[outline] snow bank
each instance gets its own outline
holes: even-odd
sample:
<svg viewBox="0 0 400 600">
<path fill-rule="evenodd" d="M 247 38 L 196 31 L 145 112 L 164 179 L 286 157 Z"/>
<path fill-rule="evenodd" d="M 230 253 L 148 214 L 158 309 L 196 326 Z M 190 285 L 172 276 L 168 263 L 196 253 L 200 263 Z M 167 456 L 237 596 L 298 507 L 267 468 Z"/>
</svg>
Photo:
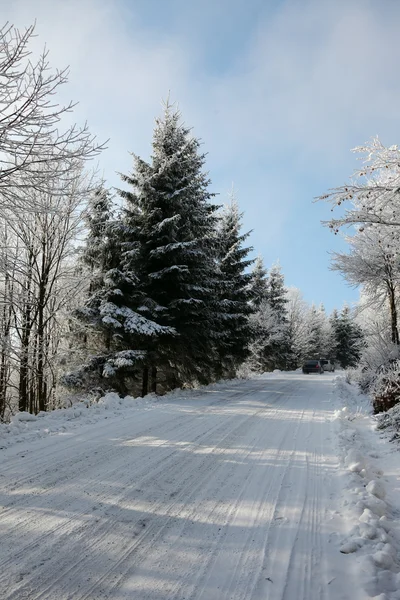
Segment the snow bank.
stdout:
<svg viewBox="0 0 400 600">
<path fill-rule="evenodd" d="M 207 391 L 222 389 L 229 385 L 230 388 L 241 384 L 241 380 L 237 379 L 228 381 L 227 380 L 194 389 L 177 389 L 163 396 L 158 396 L 152 393 L 143 398 L 134 398 L 130 396 L 122 398 L 115 392 L 107 393 L 97 401 L 93 403 L 89 397 L 82 401 L 75 404 L 71 407 L 47 412 L 41 412 L 37 415 L 33 415 L 27 412 L 20 412 L 13 416 L 8 424 L 0 423 L 0 450 L 11 446 L 17 443 L 30 441 L 50 435 L 66 435 L 70 431 L 80 426 L 91 424 L 111 418 L 121 419 L 127 411 L 133 411 L 145 408 L 150 409 L 156 404 L 174 399 L 183 399 L 196 396 Z"/>
<path fill-rule="evenodd" d="M 11 418 L 11 422 L 13 423 L 24 422 L 35 421 L 37 420 L 37 416 L 32 414 L 28 412 L 19 412 Z"/>
<path fill-rule="evenodd" d="M 338 425 L 339 452 L 341 459 L 345 484 L 345 488 L 343 492 L 341 516 L 345 521 L 345 533 L 340 541 L 339 548 L 341 554 L 350 555 L 348 560 L 354 560 L 360 581 L 367 598 L 378 598 L 382 600 L 400 600 L 400 500 L 398 492 L 399 468 L 399 456 L 393 454 L 392 448 L 377 435 L 376 428 L 376 421 L 371 412 L 370 400 L 358 392 L 357 388 L 347 383 L 343 377 L 336 377 L 335 382 L 335 391 L 343 405 L 342 409 L 336 411 L 334 417 Z"/>
</svg>

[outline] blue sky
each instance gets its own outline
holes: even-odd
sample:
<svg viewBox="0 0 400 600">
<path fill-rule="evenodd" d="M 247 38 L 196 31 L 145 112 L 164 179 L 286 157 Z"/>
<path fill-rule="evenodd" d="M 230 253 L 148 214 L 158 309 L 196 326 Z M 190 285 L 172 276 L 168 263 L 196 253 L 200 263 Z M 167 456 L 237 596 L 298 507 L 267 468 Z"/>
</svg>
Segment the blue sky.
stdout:
<svg viewBox="0 0 400 600">
<path fill-rule="evenodd" d="M 377 135 L 388 145 L 399 142 L 400 81 L 398 77 L 400 5 L 396 0 L 190 0 L 0 0 L 1 15 L 20 28 L 37 21 L 35 51 L 47 43 L 53 67 L 71 66 L 69 82 L 60 95 L 61 99 L 80 101 L 73 118 L 79 122 L 86 120 L 101 140 L 111 139 L 98 164 L 109 185 L 120 186 L 116 172 L 129 172 L 131 165 L 130 151 L 148 157 L 154 118 L 161 111 L 161 99 L 168 95 L 178 102 L 185 121 L 203 141 L 213 188 L 222 204 L 233 182 L 244 217 L 244 230 L 253 230 L 250 239 L 256 254 L 262 254 L 267 267 L 279 259 L 288 285 L 300 288 L 307 302 L 324 303 L 327 309 L 357 300 L 358 292 L 347 287 L 339 274 L 329 270 L 329 252 L 346 249 L 345 243 L 319 224 L 331 216 L 329 205 L 313 202 L 314 197 L 347 180 L 357 163 L 350 149 Z"/>
</svg>

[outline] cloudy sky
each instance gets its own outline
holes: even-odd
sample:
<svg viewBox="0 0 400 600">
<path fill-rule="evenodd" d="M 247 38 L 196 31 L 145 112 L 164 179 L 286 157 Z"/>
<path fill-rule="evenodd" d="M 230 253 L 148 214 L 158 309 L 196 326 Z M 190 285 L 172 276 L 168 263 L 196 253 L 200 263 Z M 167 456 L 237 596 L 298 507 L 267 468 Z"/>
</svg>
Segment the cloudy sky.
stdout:
<svg viewBox="0 0 400 600">
<path fill-rule="evenodd" d="M 324 303 L 328 310 L 357 299 L 358 294 L 344 283 L 339 274 L 329 271 L 329 251 L 345 249 L 345 243 L 321 226 L 320 221 L 331 217 L 330 206 L 312 201 L 314 197 L 346 181 L 356 166 L 356 158 L 349 150 L 378 134 L 384 144 L 399 143 L 400 81 L 398 77 L 400 2 L 395 0 L 11 0 L 0 0 L 1 16 L 20 29 L 36 21 L 35 51 L 46 44 L 53 67 L 70 66 L 69 84 L 62 90 L 62 99 L 80 101 L 73 116 L 77 122 L 88 121 L 91 129 L 101 140 L 110 139 L 99 165 L 110 187 L 121 185 L 117 173 L 131 171 L 131 151 L 148 158 L 154 118 L 161 110 L 161 100 L 167 96 L 178 102 L 186 123 L 203 142 L 213 186 L 222 204 L 233 182 L 244 217 L 244 227 L 252 232 L 250 239 L 256 254 L 262 254 L 267 267 L 279 259 L 288 285 L 299 287 L 309 302 Z"/>
</svg>

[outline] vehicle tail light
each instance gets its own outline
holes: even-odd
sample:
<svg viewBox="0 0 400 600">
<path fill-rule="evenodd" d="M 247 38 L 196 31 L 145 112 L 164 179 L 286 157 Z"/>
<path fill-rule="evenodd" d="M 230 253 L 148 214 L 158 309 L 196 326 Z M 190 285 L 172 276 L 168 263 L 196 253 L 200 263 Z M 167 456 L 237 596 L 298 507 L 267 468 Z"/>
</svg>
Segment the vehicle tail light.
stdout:
<svg viewBox="0 0 400 600">
<path fill-rule="evenodd" d="M 316 367 L 317 369 L 320 368 L 320 365 L 317 364 Z"/>
</svg>

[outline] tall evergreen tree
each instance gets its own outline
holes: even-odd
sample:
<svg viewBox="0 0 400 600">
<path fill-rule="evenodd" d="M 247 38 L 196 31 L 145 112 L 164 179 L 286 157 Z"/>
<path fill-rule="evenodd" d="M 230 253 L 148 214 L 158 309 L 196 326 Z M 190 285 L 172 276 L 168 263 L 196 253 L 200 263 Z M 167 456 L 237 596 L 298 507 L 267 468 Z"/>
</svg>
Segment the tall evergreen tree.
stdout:
<svg viewBox="0 0 400 600">
<path fill-rule="evenodd" d="M 110 224 L 114 218 L 112 198 L 109 191 L 102 185 L 97 188 L 89 199 L 86 215 L 86 220 L 87 234 L 85 242 L 85 246 L 82 255 L 82 261 L 88 268 L 92 278 L 97 272 L 103 272 L 107 259 L 107 254 L 110 250 Z"/>
<path fill-rule="evenodd" d="M 328 357 L 335 362 L 337 361 L 338 343 L 337 334 L 339 327 L 339 314 L 337 309 L 335 308 L 332 312 L 329 319 L 330 328 L 330 332 L 329 347 L 330 348 Z"/>
<path fill-rule="evenodd" d="M 142 297 L 137 276 L 131 267 L 129 254 L 121 243 L 121 223 L 112 219 L 111 200 L 107 191 L 100 189 L 96 193 L 89 206 L 87 221 L 88 233 L 83 254 L 83 262 L 89 267 L 89 282 L 87 299 L 84 306 L 76 311 L 75 317 L 86 326 L 86 343 L 89 354 L 88 361 L 74 373 L 65 378 L 66 383 L 87 382 L 92 385 L 97 384 L 103 388 L 111 388 L 125 394 L 130 387 L 126 381 L 130 379 L 137 380 L 141 371 L 141 364 L 145 361 L 150 344 L 163 335 L 171 335 L 175 332 L 170 328 L 162 326 L 140 314 L 137 309 Z"/>
<path fill-rule="evenodd" d="M 251 322 L 253 329 L 253 339 L 250 345 L 250 367 L 258 371 L 269 371 L 275 369 L 286 369 L 291 367 L 293 363 L 290 335 L 290 328 L 287 316 L 287 296 L 283 277 L 279 265 L 273 265 L 269 277 L 265 279 L 262 262 L 260 262 L 257 269 L 257 276 L 259 283 L 257 287 L 260 291 L 261 301 L 258 299 L 257 311 L 251 317 Z"/>
<path fill-rule="evenodd" d="M 286 369 L 292 364 L 292 357 L 289 326 L 287 314 L 287 305 L 288 301 L 286 289 L 284 283 L 284 277 L 279 264 L 276 264 L 271 268 L 268 280 L 267 299 L 279 326 L 281 331 L 281 336 L 272 344 L 271 353 L 275 358 L 274 363 L 274 368 Z"/>
<path fill-rule="evenodd" d="M 217 232 L 218 244 L 218 290 L 216 311 L 220 316 L 220 335 L 216 342 L 219 351 L 220 375 L 230 377 L 234 377 L 237 368 L 246 358 L 248 354 L 248 346 L 251 339 L 251 327 L 249 321 L 249 316 L 254 310 L 249 302 L 252 297 L 253 290 L 250 285 L 254 276 L 247 270 L 254 261 L 246 257 L 253 248 L 242 246 L 251 232 L 241 233 L 241 223 L 243 215 L 240 211 L 236 199 L 232 196 L 229 204 L 224 207 Z"/>
<path fill-rule="evenodd" d="M 156 368 L 161 369 L 169 387 L 196 379 L 202 382 L 210 380 L 216 357 L 213 351 L 213 305 L 215 298 L 215 228 L 217 207 L 209 201 L 215 195 L 210 192 L 208 175 L 204 172 L 205 154 L 200 152 L 200 143 L 182 123 L 180 113 L 167 103 L 162 119 L 156 119 L 151 160 L 149 164 L 136 156 L 132 175 L 122 177 L 130 187 L 129 191 L 120 192 L 126 203 L 124 218 L 126 250 L 139 278 L 139 288 L 143 295 L 143 301 L 138 309 L 143 315 L 161 325 L 174 328 L 179 335 L 167 337 L 152 354 L 152 364 L 147 366 L 154 372 Z"/>
<path fill-rule="evenodd" d="M 268 280 L 267 294 L 267 298 L 271 307 L 275 312 L 281 322 L 285 322 L 287 319 L 287 305 L 288 301 L 284 281 L 284 277 L 282 273 L 280 265 L 277 263 L 271 268 Z"/>
<path fill-rule="evenodd" d="M 308 329 L 307 344 L 307 358 L 331 358 L 330 353 L 330 325 L 326 315 L 325 309 L 322 304 L 318 308 L 313 304 L 310 309 L 307 316 Z"/>
<path fill-rule="evenodd" d="M 250 283 L 250 301 L 252 305 L 257 308 L 267 298 L 268 292 L 268 273 L 266 268 L 265 268 L 263 259 L 260 254 L 254 261 L 254 265 L 252 271 L 252 275 Z"/>
<path fill-rule="evenodd" d="M 338 319 L 332 322 L 336 340 L 336 357 L 342 368 L 355 367 L 360 359 L 362 349 L 364 345 L 363 333 L 360 327 L 352 318 L 350 308 L 345 305 L 342 310 Z"/>
</svg>

